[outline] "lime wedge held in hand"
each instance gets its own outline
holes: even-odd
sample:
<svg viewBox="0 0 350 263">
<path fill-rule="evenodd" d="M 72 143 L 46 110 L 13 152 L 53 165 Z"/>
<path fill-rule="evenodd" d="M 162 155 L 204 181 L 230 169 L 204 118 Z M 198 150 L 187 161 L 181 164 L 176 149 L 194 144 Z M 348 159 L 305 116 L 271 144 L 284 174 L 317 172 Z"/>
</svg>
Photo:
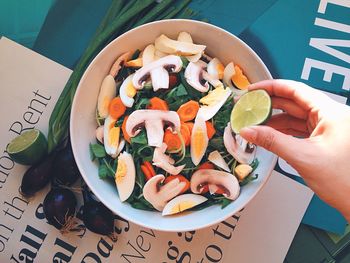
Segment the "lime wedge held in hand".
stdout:
<svg viewBox="0 0 350 263">
<path fill-rule="evenodd" d="M 32 165 L 36 163 L 41 160 L 43 156 L 47 154 L 47 141 L 44 134 L 40 131 L 36 129 L 32 129 L 22 133 L 22 134 L 16 137 L 9 143 L 7 147 L 7 151 L 9 155 L 15 162 L 26 165 Z"/>
<path fill-rule="evenodd" d="M 233 132 L 238 133 L 242 128 L 254 125 L 258 125 L 263 123 L 268 120 L 271 115 L 272 107 L 271 99 L 268 93 L 264 90 L 255 90 L 247 93 L 241 96 L 234 106 L 232 110 L 230 119 Z"/>
</svg>

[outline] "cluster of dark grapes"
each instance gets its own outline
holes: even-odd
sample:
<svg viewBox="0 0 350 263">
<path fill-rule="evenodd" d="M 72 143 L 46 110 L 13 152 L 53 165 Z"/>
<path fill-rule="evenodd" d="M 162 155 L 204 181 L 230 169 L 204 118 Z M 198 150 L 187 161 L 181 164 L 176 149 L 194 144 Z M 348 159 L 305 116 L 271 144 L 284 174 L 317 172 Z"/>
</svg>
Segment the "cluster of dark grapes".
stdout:
<svg viewBox="0 0 350 263">
<path fill-rule="evenodd" d="M 44 212 L 48 223 L 52 225 L 63 233 L 76 229 L 76 225 L 77 220 L 81 220 L 86 228 L 93 232 L 104 235 L 113 236 L 114 230 L 114 214 L 100 202 L 96 200 L 91 192 L 83 181 L 75 161 L 70 142 L 67 142 L 64 147 L 46 156 L 38 163 L 30 167 L 23 176 L 21 185 L 19 190 L 22 195 L 27 198 L 33 197 L 36 193 L 44 188 L 49 184 L 51 189 L 47 194 L 43 202 Z M 78 201 L 75 193 L 77 190 L 83 197 L 83 205 L 77 210 Z M 79 179 L 80 181 L 80 187 L 75 187 Z"/>
</svg>

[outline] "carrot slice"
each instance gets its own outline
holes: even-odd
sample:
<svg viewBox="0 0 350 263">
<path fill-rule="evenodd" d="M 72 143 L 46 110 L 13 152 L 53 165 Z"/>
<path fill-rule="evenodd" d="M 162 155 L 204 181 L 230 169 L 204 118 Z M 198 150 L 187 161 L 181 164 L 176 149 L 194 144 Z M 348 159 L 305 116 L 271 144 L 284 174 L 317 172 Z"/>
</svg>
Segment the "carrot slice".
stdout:
<svg viewBox="0 0 350 263">
<path fill-rule="evenodd" d="M 186 125 L 189 129 L 190 133 L 192 133 L 192 131 L 194 124 L 193 122 L 187 122 L 185 123 Z"/>
<path fill-rule="evenodd" d="M 176 175 L 171 175 L 165 178 L 164 182 L 165 184 L 175 179 L 177 179 L 181 182 L 184 182 L 185 184 L 184 188 L 182 189 L 181 193 L 184 193 L 190 189 L 190 183 L 188 179 L 184 176 L 180 174 Z"/>
<path fill-rule="evenodd" d="M 146 178 L 146 182 L 147 181 L 151 178 L 156 175 L 155 171 L 153 167 L 150 162 L 146 161 L 141 165 L 141 169 L 144 174 Z"/>
<path fill-rule="evenodd" d="M 180 132 L 183 138 L 185 145 L 185 146 L 189 146 L 190 145 L 191 137 L 191 132 L 189 126 L 188 126 L 184 123 L 182 121 L 181 125 Z"/>
<path fill-rule="evenodd" d="M 171 151 L 176 152 L 182 149 L 182 145 L 181 141 L 178 135 L 171 132 L 171 130 L 167 129 L 164 134 L 164 138 L 163 140 L 167 145 L 167 151 L 169 152 Z"/>
<path fill-rule="evenodd" d="M 143 164 L 147 167 L 150 172 L 151 172 L 152 176 L 155 176 L 156 174 L 156 173 L 151 163 L 147 161 L 144 161 Z"/>
<path fill-rule="evenodd" d="M 151 177 L 152 179 L 152 175 L 151 173 L 145 165 L 141 165 L 140 168 L 141 166 L 141 170 L 145 176 L 147 182 Z"/>
<path fill-rule="evenodd" d="M 122 124 L 122 131 L 124 139 L 128 142 L 131 143 L 131 139 L 127 132 L 126 131 L 126 123 L 129 116 L 128 114 L 126 117 L 125 115 L 125 117 Z"/>
<path fill-rule="evenodd" d="M 246 76 L 244 74 L 241 68 L 237 65 L 234 66 L 235 72 L 235 73 L 231 78 L 231 79 L 235 86 L 239 88 L 240 89 L 246 89 L 250 83 Z"/>
<path fill-rule="evenodd" d="M 199 109 L 199 104 L 197 101 L 191 100 L 185 103 L 186 104 L 181 105 L 177 111 L 178 114 L 180 118 L 180 120 L 185 122 L 193 120 L 196 116 Z"/>
<path fill-rule="evenodd" d="M 198 167 L 198 170 L 203 169 L 213 169 L 215 168 L 214 164 L 213 164 L 209 162 L 206 162 L 202 164 Z"/>
<path fill-rule="evenodd" d="M 119 97 L 115 97 L 110 103 L 109 108 L 109 113 L 112 118 L 117 119 L 119 118 L 125 113 L 126 109 L 125 105 L 122 102 L 121 98 L 118 96 Z"/>
<path fill-rule="evenodd" d="M 160 110 L 168 111 L 169 109 L 167 104 L 166 101 L 163 100 L 157 97 L 154 97 L 149 100 L 149 106 L 148 104 L 147 109 Z"/>
<path fill-rule="evenodd" d="M 210 139 L 215 135 L 216 131 L 212 123 L 213 122 L 207 121 L 206 122 L 207 134 L 209 139 Z"/>
<path fill-rule="evenodd" d="M 223 187 L 219 186 L 218 185 L 218 189 L 215 192 L 215 194 L 221 195 L 225 193 L 225 189 Z M 206 185 L 203 186 L 201 192 L 199 193 L 203 194 L 207 193 L 209 191 L 209 187 L 207 183 Z"/>
</svg>

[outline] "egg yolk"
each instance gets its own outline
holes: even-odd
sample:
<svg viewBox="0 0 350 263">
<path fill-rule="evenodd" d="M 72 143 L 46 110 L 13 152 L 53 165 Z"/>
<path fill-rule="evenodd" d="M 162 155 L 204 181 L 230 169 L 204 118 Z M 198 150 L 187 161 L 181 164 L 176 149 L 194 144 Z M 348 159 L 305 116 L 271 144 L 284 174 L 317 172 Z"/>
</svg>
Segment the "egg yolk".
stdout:
<svg viewBox="0 0 350 263">
<path fill-rule="evenodd" d="M 127 173 L 127 166 L 124 160 L 119 159 L 118 162 L 117 169 L 116 173 L 115 178 L 116 183 L 121 183 L 126 175 Z"/>
<path fill-rule="evenodd" d="M 110 128 L 109 135 L 109 145 L 112 147 L 118 147 L 119 143 L 120 129 L 120 127 L 114 127 L 114 123 L 111 124 L 112 127 Z"/>
<path fill-rule="evenodd" d="M 128 97 L 133 97 L 135 96 L 137 91 L 134 87 L 131 81 L 127 84 L 126 91 L 126 93 Z"/>
<path fill-rule="evenodd" d="M 216 69 L 217 67 L 218 75 L 219 79 L 222 79 L 224 75 L 224 65 L 220 63 L 218 65 L 217 63 Z"/>
<path fill-rule="evenodd" d="M 205 141 L 205 135 L 203 129 L 198 127 L 194 133 L 193 144 L 194 150 L 194 154 L 197 158 L 198 157 L 202 155 L 203 148 L 203 145 Z"/>
<path fill-rule="evenodd" d="M 180 203 L 175 205 L 171 210 L 170 213 L 173 214 L 181 212 L 191 208 L 195 206 L 195 203 L 191 201 L 184 201 Z"/>
</svg>

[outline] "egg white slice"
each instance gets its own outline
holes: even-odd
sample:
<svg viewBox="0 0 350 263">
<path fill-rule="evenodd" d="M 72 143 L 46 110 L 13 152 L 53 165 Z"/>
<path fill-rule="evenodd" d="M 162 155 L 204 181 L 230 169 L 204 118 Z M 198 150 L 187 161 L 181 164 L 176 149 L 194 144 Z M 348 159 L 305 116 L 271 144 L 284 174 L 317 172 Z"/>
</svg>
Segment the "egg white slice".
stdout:
<svg viewBox="0 0 350 263">
<path fill-rule="evenodd" d="M 107 75 L 103 80 L 101 86 L 99 94 L 97 103 L 97 107 L 98 113 L 100 117 L 105 118 L 108 116 L 109 112 L 109 106 L 110 102 L 116 95 L 116 84 L 114 79 L 112 75 Z"/>
<path fill-rule="evenodd" d="M 223 79 L 224 73 L 224 66 L 218 58 L 214 58 L 208 63 L 207 68 L 207 72 L 215 79 Z"/>
<path fill-rule="evenodd" d="M 119 155 L 118 159 L 117 170 L 115 174 L 115 181 L 117 188 L 120 200 L 123 202 L 129 198 L 133 191 L 135 183 L 135 167 L 132 155 L 126 152 L 124 152 Z"/>
<path fill-rule="evenodd" d="M 163 216 L 175 214 L 187 210 L 200 204 L 203 203 L 208 200 L 207 198 L 201 195 L 191 194 L 184 194 L 176 197 L 167 203 L 164 208 L 162 214 Z"/>
<path fill-rule="evenodd" d="M 123 104 L 127 107 L 132 107 L 132 106 L 134 102 L 133 96 L 134 97 L 137 91 L 133 85 L 132 80 L 134 74 L 131 74 L 125 79 L 120 87 L 119 92 L 119 94 Z"/>
<path fill-rule="evenodd" d="M 120 134 L 120 127 L 115 127 L 115 125 L 116 119 L 115 119 L 110 116 L 108 116 L 105 120 L 105 122 L 103 128 L 104 129 L 103 138 L 104 147 L 107 154 L 111 156 L 112 158 L 116 158 L 118 150 Z"/>
<path fill-rule="evenodd" d="M 228 165 L 220 153 L 217 150 L 212 152 L 208 155 L 208 160 L 217 166 L 228 172 L 230 172 L 230 169 Z"/>
<path fill-rule="evenodd" d="M 223 89 L 223 93 L 222 91 L 219 97 L 218 95 L 214 100 L 211 101 L 209 105 L 205 105 L 201 106 L 197 114 L 197 116 L 199 116 L 205 120 L 206 121 L 214 117 L 216 113 L 217 113 L 227 100 L 231 94 L 232 92 L 230 88 L 228 88 L 224 89 L 223 87 L 219 87 L 212 91 L 213 92 L 215 93 L 216 89 Z"/>
<path fill-rule="evenodd" d="M 208 144 L 208 138 L 206 124 L 204 119 L 197 115 L 197 117 L 195 120 L 191 136 L 191 144 L 190 149 L 191 153 L 191 157 L 193 164 L 198 165 L 203 157 L 206 151 Z"/>
</svg>

